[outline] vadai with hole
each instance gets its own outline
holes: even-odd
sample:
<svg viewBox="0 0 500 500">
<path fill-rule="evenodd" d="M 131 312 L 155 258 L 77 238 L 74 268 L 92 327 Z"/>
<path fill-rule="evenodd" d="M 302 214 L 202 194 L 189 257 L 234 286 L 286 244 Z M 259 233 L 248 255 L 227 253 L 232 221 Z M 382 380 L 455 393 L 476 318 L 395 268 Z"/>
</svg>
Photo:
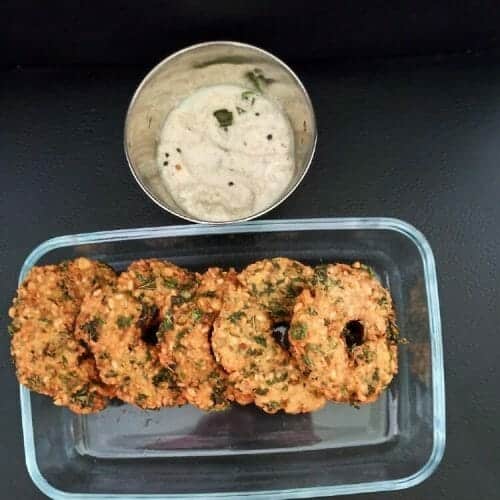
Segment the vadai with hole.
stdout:
<svg viewBox="0 0 500 500">
<path fill-rule="evenodd" d="M 102 381 L 115 389 L 117 397 L 124 401 L 144 409 L 156 409 L 167 406 L 183 405 L 185 401 L 176 382 L 174 367 L 162 365 L 159 360 L 159 348 L 152 344 L 150 339 L 155 336 L 158 327 L 157 312 L 147 301 L 142 302 L 129 291 L 104 291 L 100 288 L 87 297 L 83 303 L 76 327 L 82 335 L 86 335 L 88 344 L 94 356 Z"/>
<path fill-rule="evenodd" d="M 244 286 L 230 284 L 225 295 L 220 315 L 215 322 L 212 338 L 212 345 L 216 359 L 229 374 L 229 379 L 241 393 L 254 398 L 254 403 L 268 413 L 272 414 L 281 410 L 292 414 L 309 412 L 321 408 L 324 404 L 325 400 L 303 375 L 299 369 L 296 362 L 290 355 L 273 337 L 273 320 L 267 308 L 261 303 Z"/>
<path fill-rule="evenodd" d="M 206 272 L 198 276 L 199 285 L 195 291 L 193 300 L 185 303 L 174 309 L 169 309 L 162 313 L 162 319 L 158 332 L 160 355 L 160 360 L 164 365 L 174 365 L 178 383 L 187 402 L 203 410 L 223 410 L 229 407 L 232 400 L 236 400 L 241 404 L 248 404 L 253 400 L 240 394 L 230 384 L 226 373 L 215 360 L 212 353 L 211 336 L 214 322 L 219 314 L 222 304 L 222 299 L 229 283 L 236 281 L 236 274 L 234 270 L 224 271 L 219 268 L 209 268 Z"/>
<path fill-rule="evenodd" d="M 101 382 L 94 360 L 88 349 L 74 336 L 74 327 L 83 297 L 100 286 L 113 286 L 116 280 L 116 274 L 109 266 L 86 258 L 78 258 L 71 261 L 66 261 L 59 264 L 33 267 L 20 287 L 9 311 L 12 322 L 9 328 L 11 335 L 11 351 L 20 383 L 35 391 L 52 397 L 56 405 L 69 407 L 74 413 L 85 414 L 100 411 L 106 406 L 108 397 L 113 392 Z"/>
<path fill-rule="evenodd" d="M 311 384 L 324 394 L 327 399 L 338 402 L 347 402 L 358 404 L 373 402 L 387 386 L 397 372 L 397 331 L 394 318 L 394 310 L 390 294 L 381 284 L 370 268 L 357 262 L 351 265 L 343 264 L 330 264 L 316 267 L 312 281 L 312 288 L 304 290 L 297 299 L 289 332 L 289 338 L 292 352 L 302 371 L 308 378 Z"/>
</svg>

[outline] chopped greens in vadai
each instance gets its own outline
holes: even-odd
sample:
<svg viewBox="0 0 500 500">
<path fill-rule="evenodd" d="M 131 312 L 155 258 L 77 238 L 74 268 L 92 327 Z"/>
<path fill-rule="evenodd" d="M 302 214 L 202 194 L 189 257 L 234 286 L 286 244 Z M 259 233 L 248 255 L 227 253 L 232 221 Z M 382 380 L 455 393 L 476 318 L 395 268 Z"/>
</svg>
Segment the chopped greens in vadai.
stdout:
<svg viewBox="0 0 500 500">
<path fill-rule="evenodd" d="M 174 365 L 179 385 L 187 402 L 203 410 L 222 410 L 228 407 L 232 399 L 244 404 L 252 400 L 241 395 L 230 385 L 226 373 L 214 359 L 210 342 L 213 324 L 221 309 L 222 299 L 229 282 L 234 282 L 236 274 L 232 269 L 226 272 L 218 268 L 209 268 L 199 279 L 200 284 L 195 293 L 193 300 L 180 305 L 176 310 L 169 309 L 164 312 L 158 333 L 161 363 Z"/>
<path fill-rule="evenodd" d="M 116 280 L 115 272 L 106 265 L 84 258 L 79 258 L 72 261 L 66 261 L 60 264 L 34 267 L 19 288 L 17 295 L 9 312 L 12 322 L 9 328 L 11 335 L 11 351 L 20 383 L 35 391 L 52 397 L 56 405 L 66 406 L 76 413 L 91 413 L 101 410 L 106 406 L 108 396 L 112 395 L 112 391 L 102 383 L 93 358 L 85 345 L 78 341 L 74 334 L 74 325 L 84 296 L 101 286 L 112 286 Z"/>
<path fill-rule="evenodd" d="M 355 404 L 373 402 L 397 372 L 397 334 L 391 296 L 382 286 L 370 268 L 355 262 L 352 266 L 344 264 L 331 264 L 316 268 L 311 289 L 304 290 L 297 299 L 289 334 L 292 351 L 300 366 L 312 384 L 330 400 Z"/>
<path fill-rule="evenodd" d="M 268 312 L 244 287 L 230 285 L 225 296 L 221 312 L 215 323 L 212 343 L 216 359 L 229 374 L 229 379 L 241 393 L 253 397 L 255 404 L 268 413 L 275 413 L 280 410 L 290 413 L 300 413 L 314 411 L 323 406 L 325 399 L 308 382 L 306 377 L 301 373 L 296 362 L 285 349 L 281 347 L 275 339 L 272 332 L 272 321 Z"/>
<path fill-rule="evenodd" d="M 202 410 L 225 410 L 233 402 L 256 405 L 271 414 L 281 411 L 292 414 L 310 412 L 321 408 L 327 400 L 357 405 L 375 401 L 397 373 L 399 335 L 391 296 L 370 268 L 362 264 L 326 264 L 312 268 L 292 259 L 279 257 L 257 261 L 239 272 L 212 267 L 200 275 L 159 259 L 143 259 L 134 262 L 119 276 L 107 265 L 83 257 L 53 265 L 34 267 L 20 286 L 9 312 L 12 356 L 19 381 L 32 390 L 51 397 L 56 405 L 65 406 L 76 413 L 85 414 L 105 409 L 109 399 L 115 397 L 144 409 L 156 409 L 189 403 Z"/>
<path fill-rule="evenodd" d="M 98 289 L 84 301 L 77 323 L 77 328 L 81 335 L 87 335 L 87 341 L 94 356 L 101 377 L 104 382 L 115 389 L 117 397 L 124 401 L 145 409 L 155 409 L 167 406 L 180 405 L 185 402 L 176 383 L 174 368 L 160 364 L 158 347 L 150 344 L 146 334 L 151 327 L 156 331 L 156 311 L 127 292 L 104 292 Z"/>
</svg>

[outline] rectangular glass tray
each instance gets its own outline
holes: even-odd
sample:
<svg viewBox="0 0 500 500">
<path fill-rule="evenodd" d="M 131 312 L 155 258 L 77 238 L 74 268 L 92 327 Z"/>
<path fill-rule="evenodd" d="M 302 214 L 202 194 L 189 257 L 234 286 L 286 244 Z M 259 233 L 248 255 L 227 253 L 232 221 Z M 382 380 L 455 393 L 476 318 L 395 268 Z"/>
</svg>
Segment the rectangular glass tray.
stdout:
<svg viewBox="0 0 500 500">
<path fill-rule="evenodd" d="M 122 498 L 177 497 L 222 498 L 238 496 L 269 498 L 295 498 L 402 489 L 420 483 L 434 471 L 443 456 L 445 441 L 445 408 L 443 362 L 439 306 L 434 258 L 427 241 L 415 228 L 399 220 L 382 218 L 258 221 L 235 225 L 192 225 L 109 231 L 58 237 L 41 244 L 26 259 L 20 275 L 20 282 L 32 266 L 83 256 L 104 261 L 121 271 L 133 260 L 140 258 L 163 258 L 195 270 L 202 270 L 211 265 L 241 268 L 254 260 L 276 256 L 286 256 L 311 264 L 361 261 L 371 266 L 394 297 L 401 334 L 410 344 L 400 346 L 399 374 L 377 402 L 357 409 L 347 405 L 329 404 L 316 413 L 305 415 L 267 415 L 254 407 L 235 407 L 225 412 L 205 413 L 190 406 L 156 411 L 143 411 L 125 404 L 112 405 L 97 415 L 78 416 L 21 386 L 21 407 L 27 468 L 34 483 L 51 498 Z"/>
</svg>

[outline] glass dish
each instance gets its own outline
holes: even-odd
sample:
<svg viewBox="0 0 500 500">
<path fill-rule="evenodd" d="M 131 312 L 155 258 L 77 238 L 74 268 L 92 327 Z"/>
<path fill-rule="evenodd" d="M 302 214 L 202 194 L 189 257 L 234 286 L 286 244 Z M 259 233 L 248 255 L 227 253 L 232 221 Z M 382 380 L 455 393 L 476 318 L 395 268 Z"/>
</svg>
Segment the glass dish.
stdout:
<svg viewBox="0 0 500 500">
<path fill-rule="evenodd" d="M 415 228 L 399 220 L 383 218 L 258 221 L 235 225 L 199 226 L 194 225 L 122 230 L 58 237 L 41 244 L 26 259 L 20 275 L 21 281 L 33 265 L 51 263 L 78 256 L 102 260 L 121 270 L 133 259 L 159 257 L 193 269 L 202 269 L 210 265 L 241 267 L 260 258 L 283 255 L 311 263 L 360 260 L 371 266 L 394 296 L 401 333 L 410 343 L 400 346 L 399 375 L 376 403 L 356 409 L 347 405 L 330 404 L 318 412 L 308 415 L 266 415 L 254 407 L 235 408 L 219 413 L 203 413 L 190 406 L 156 411 L 142 411 L 124 404 L 113 405 L 97 415 L 78 416 L 21 386 L 21 407 L 27 468 L 35 484 L 48 496 L 61 499 L 178 497 L 221 498 L 238 496 L 268 498 L 295 498 L 402 489 L 418 484 L 433 472 L 442 458 L 445 444 L 445 408 L 443 362 L 439 306 L 434 258 L 427 241 Z"/>
</svg>

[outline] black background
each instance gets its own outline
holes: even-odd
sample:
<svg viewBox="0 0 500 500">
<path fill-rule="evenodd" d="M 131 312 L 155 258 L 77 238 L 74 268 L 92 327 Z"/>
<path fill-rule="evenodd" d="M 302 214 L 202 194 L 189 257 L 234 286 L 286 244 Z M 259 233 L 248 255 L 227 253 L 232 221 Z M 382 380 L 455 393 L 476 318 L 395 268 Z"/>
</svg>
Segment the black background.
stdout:
<svg viewBox="0 0 500 500">
<path fill-rule="evenodd" d="M 497 1 L 410 1 L 382 0 L 366 1 L 276 0 L 272 1 L 204 0 L 167 1 L 163 0 L 128 1 L 104 0 L 73 1 L 55 0 L 43 3 L 26 0 L 3 0 L 0 14 L 0 64 L 11 65 L 152 64 L 185 45 L 216 39 L 237 40 L 258 45 L 278 54 L 288 61 L 314 61 L 320 59 L 345 59 L 403 55 L 422 55 L 439 53 L 455 53 L 499 46 L 500 11 Z"/>
<path fill-rule="evenodd" d="M 174 50 L 195 42 L 216 39 L 234 39 L 254 43 L 279 55 L 298 71 L 311 95 L 318 116 L 319 140 L 314 164 L 298 191 L 267 218 L 330 216 L 392 216 L 404 219 L 422 229 L 434 250 L 438 268 L 443 327 L 447 399 L 447 446 L 442 465 L 428 481 L 407 491 L 378 495 L 387 499 L 444 498 L 448 499 L 497 498 L 500 460 L 498 334 L 500 215 L 500 12 L 495 2 L 302 2 L 187 1 L 183 2 L 7 2 L 0 7 L 0 256 L 2 329 L 6 331 L 6 314 L 23 260 L 33 247 L 50 236 L 86 231 L 182 223 L 151 203 L 130 176 L 122 150 L 122 125 L 130 96 L 151 65 Z M 0 464 L 3 498 L 42 498 L 30 480 L 24 465 L 17 385 L 9 359 L 7 333 L 0 347 Z"/>
</svg>

